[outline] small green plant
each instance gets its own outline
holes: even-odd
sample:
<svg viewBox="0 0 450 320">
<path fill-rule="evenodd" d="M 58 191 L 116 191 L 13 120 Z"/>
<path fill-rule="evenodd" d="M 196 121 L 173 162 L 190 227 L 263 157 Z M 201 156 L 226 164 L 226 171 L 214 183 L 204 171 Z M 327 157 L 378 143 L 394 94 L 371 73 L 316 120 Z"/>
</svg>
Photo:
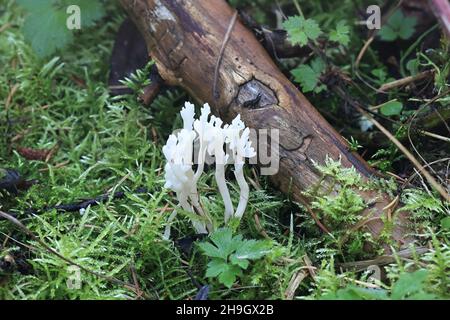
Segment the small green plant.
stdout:
<svg viewBox="0 0 450 320">
<path fill-rule="evenodd" d="M 414 34 L 417 21 L 414 17 L 406 17 L 400 10 L 396 10 L 388 20 L 386 24 L 382 28 L 379 33 L 380 38 L 385 41 L 394 41 L 398 39 L 406 40 L 410 38 Z"/>
<path fill-rule="evenodd" d="M 73 4 L 80 8 L 81 22 L 81 28 L 93 26 L 95 22 L 104 16 L 105 12 L 102 3 L 98 0 L 59 0 L 55 1 L 49 0 L 43 0 L 39 1 L 33 0 L 18 0 L 18 4 L 20 5 L 29 13 L 23 25 L 23 31 L 25 38 L 31 45 L 34 50 L 39 57 L 45 57 L 49 56 L 58 50 L 63 48 L 74 41 L 74 32 L 67 27 L 67 20 L 69 16 L 66 9 Z"/>
<path fill-rule="evenodd" d="M 271 247 L 269 243 L 264 241 L 248 240 L 244 240 L 242 235 L 233 236 L 231 228 L 221 228 L 211 234 L 210 238 L 213 244 L 209 242 L 205 242 L 198 244 L 206 256 L 210 257 L 211 259 L 207 266 L 206 277 L 213 278 L 218 277 L 219 282 L 229 288 L 233 285 L 237 278 L 243 276 L 243 271 L 249 267 L 249 260 L 255 260 L 261 258 L 270 252 Z"/>
</svg>

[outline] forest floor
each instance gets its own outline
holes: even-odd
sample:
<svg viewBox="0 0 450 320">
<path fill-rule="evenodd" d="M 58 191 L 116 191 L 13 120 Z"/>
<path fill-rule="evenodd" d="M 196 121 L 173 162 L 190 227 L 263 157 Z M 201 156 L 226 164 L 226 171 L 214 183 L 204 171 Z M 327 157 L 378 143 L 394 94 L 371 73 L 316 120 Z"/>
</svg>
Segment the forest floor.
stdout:
<svg viewBox="0 0 450 320">
<path fill-rule="evenodd" d="M 0 191 L 0 210 L 16 217 L 27 230 L 10 221 L 0 220 L 0 299 L 194 299 L 200 288 L 208 285 L 210 299 L 365 299 L 450 298 L 450 207 L 415 171 L 413 166 L 394 145 L 365 119 L 326 87 L 333 80 L 323 64 L 331 63 L 358 84 L 349 92 L 379 113 L 385 126 L 410 149 L 416 147 L 416 157 L 428 165 L 438 182 L 449 188 L 449 142 L 441 139 L 449 136 L 448 125 L 450 58 L 447 47 L 434 21 L 422 34 L 431 30 L 425 38 L 413 32 L 405 39 L 385 41 L 375 40 L 355 72 L 355 61 L 368 34 L 354 23 L 356 10 L 353 1 L 313 1 L 301 8 L 301 14 L 316 21 L 337 44 L 322 47 L 329 61 L 319 61 L 317 56 L 282 59 L 278 63 L 326 118 L 370 164 L 386 175 L 384 188 L 388 188 L 410 215 L 411 233 L 417 240 L 408 257 L 394 255 L 387 267 L 380 264 L 381 278 L 373 279 L 372 269 L 346 270 L 340 267 L 344 263 L 381 258 L 383 251 L 367 252 L 364 242 L 372 240 L 363 231 L 342 247 L 339 240 L 346 236 L 342 226 L 325 236 L 304 208 L 276 190 L 251 167 L 245 172 L 252 189 L 244 219 L 232 231 L 246 239 L 255 239 L 268 245 L 269 252 L 238 272 L 236 280 L 230 288 L 214 276 L 205 276 L 211 259 L 197 244 L 205 240 L 196 238 L 187 215 L 180 215 L 172 227 L 171 240 L 162 239 L 176 200 L 171 192 L 164 188 L 164 158 L 161 151 L 170 133 L 182 125 L 178 114 L 185 101 L 193 100 L 179 88 L 165 88 L 148 107 L 141 104 L 137 98 L 148 77 L 147 67 L 126 82 L 135 93 L 116 97 L 111 95 L 108 80 L 112 47 L 125 13 L 118 5 L 108 4 L 101 22 L 87 31 L 78 33 L 71 45 L 44 58 L 38 56 L 21 32 L 27 15 L 13 0 L 0 1 L 0 181 L 10 192 Z M 198 183 L 202 204 L 220 225 L 224 208 L 215 186 L 213 171 L 208 171 Z M 358 199 L 323 198 L 318 200 L 315 209 L 324 220 L 329 213 L 343 212 L 349 220 L 351 210 L 360 211 Z M 277 23 L 268 0 L 234 1 L 253 14 L 257 22 L 275 27 Z M 366 88 L 360 78 L 376 87 L 425 70 L 433 70 L 435 75 L 406 87 L 395 87 L 385 94 Z M 101 203 L 71 210 L 57 210 L 54 206 L 72 204 L 106 195 Z M 287 16 L 300 16 L 294 1 L 280 1 Z M 234 204 L 240 200 L 237 183 L 231 179 L 228 183 Z M 336 161 L 327 164 L 339 176 L 353 174 L 341 169 Z M 427 108 L 440 111 L 447 120 L 428 118 Z M 349 21 L 347 31 L 334 28 L 342 20 Z M 358 1 L 360 10 L 365 11 L 366 1 Z M 434 133 L 438 138 L 422 135 L 423 131 Z M 13 185 L 16 172 L 21 183 Z M 395 182 L 390 172 L 399 177 Z"/>
</svg>

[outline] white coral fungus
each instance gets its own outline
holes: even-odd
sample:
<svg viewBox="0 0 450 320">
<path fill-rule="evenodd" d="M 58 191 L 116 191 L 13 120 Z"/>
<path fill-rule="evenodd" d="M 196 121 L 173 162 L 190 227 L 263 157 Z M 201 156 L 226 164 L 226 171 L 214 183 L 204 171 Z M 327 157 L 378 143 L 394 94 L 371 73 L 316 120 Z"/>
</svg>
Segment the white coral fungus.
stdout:
<svg viewBox="0 0 450 320">
<path fill-rule="evenodd" d="M 204 166 L 207 154 L 214 157 L 216 169 L 215 178 L 225 206 L 224 218 L 227 222 L 231 217 L 242 218 L 247 205 L 249 194 L 249 188 L 244 176 L 243 169 L 245 158 L 250 158 L 256 155 L 250 140 L 250 130 L 246 128 L 239 115 L 232 121 L 231 125 L 224 125 L 221 119 L 211 115 L 210 105 L 206 104 L 202 107 L 199 119 L 194 119 L 195 113 L 195 108 L 193 104 L 186 102 L 180 113 L 183 120 L 183 129 L 177 133 L 170 135 L 166 144 L 163 148 L 163 153 L 167 161 L 165 168 L 165 187 L 175 192 L 179 205 L 184 210 L 191 213 L 193 218 L 197 214 L 197 219 L 193 219 L 193 224 L 197 233 L 207 233 L 212 231 L 212 219 L 203 209 L 200 204 L 197 188 L 197 183 L 204 170 Z M 234 210 L 229 191 L 225 179 L 225 173 L 226 163 L 234 163 L 234 173 L 240 189 L 240 199 L 236 212 Z M 170 237 L 170 224 L 175 217 L 176 211 L 170 216 L 168 228 L 164 235 L 165 239 Z M 198 146 L 195 150 L 199 152 L 194 159 L 194 142 Z M 196 158 L 197 169 L 194 173 L 193 162 Z"/>
</svg>

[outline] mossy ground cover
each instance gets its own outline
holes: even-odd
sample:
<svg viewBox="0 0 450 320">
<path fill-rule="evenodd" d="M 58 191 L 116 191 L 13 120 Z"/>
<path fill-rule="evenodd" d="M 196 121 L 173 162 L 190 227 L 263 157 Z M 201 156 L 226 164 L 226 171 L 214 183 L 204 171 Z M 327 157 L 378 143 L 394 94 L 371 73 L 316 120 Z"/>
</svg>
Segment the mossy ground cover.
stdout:
<svg viewBox="0 0 450 320">
<path fill-rule="evenodd" d="M 368 240 L 364 232 L 355 236 L 343 247 L 337 245 L 348 225 L 357 221 L 357 214 L 367 205 L 356 194 L 344 189 L 338 196 L 316 195 L 314 209 L 337 229 L 330 235 L 323 235 L 305 209 L 291 201 L 289 195 L 281 195 L 250 169 L 246 171 L 253 187 L 246 214 L 234 231 L 247 239 L 268 240 L 271 247 L 270 253 L 250 265 L 231 288 L 224 287 L 217 279 L 205 277 L 209 258 L 189 239 L 194 235 L 188 217 L 182 214 L 172 227 L 172 239 L 168 241 L 162 238 L 170 214 L 176 204 L 173 195 L 164 188 L 164 161 L 161 149 L 172 130 L 180 127 L 179 110 L 189 96 L 179 89 L 171 88 L 161 93 L 150 107 L 145 107 L 137 101 L 137 93 L 120 97 L 112 97 L 107 84 L 110 56 L 116 33 L 125 16 L 119 6 L 112 4 L 105 5 L 106 17 L 86 32 L 77 33 L 74 42 L 62 51 L 45 58 L 39 58 L 26 41 L 21 31 L 25 15 L 13 0 L 2 0 L 0 6 L 0 38 L 0 168 L 13 168 L 26 179 L 38 181 L 31 188 L 16 195 L 4 193 L 0 198 L 0 210 L 12 213 L 45 244 L 73 262 L 91 271 L 80 270 L 80 286 L 74 289 L 68 282 L 74 275 L 73 266 L 51 252 L 8 221 L 0 220 L 0 299 L 192 299 L 202 285 L 210 284 L 210 298 L 239 299 L 284 299 L 299 271 L 308 270 L 306 261 L 311 261 L 314 276 L 307 277 L 294 292 L 297 299 L 333 298 L 384 298 L 433 297 L 448 298 L 450 257 L 448 217 L 449 209 L 436 195 L 420 186 L 402 193 L 401 198 L 413 216 L 414 230 L 421 244 L 429 245 L 430 252 L 403 260 L 399 258 L 389 267 L 386 281 L 374 284 L 368 280 L 368 272 L 343 272 L 335 264 L 367 258 L 363 243 Z M 215 188 L 212 170 L 199 181 L 202 204 L 221 226 L 223 222 L 223 205 Z M 45 208 L 92 198 L 124 190 L 125 196 L 120 199 L 111 198 L 105 202 L 77 212 L 62 212 Z M 339 170 L 339 164 L 331 162 L 322 170 L 334 178 L 358 184 L 354 171 Z M 20 148 L 57 150 L 47 161 L 28 160 L 18 152 Z M 330 17 L 315 15 L 325 25 L 345 16 L 348 3 Z M 399 155 L 389 147 L 379 163 L 393 162 Z M 306 12 L 317 13 L 328 8 L 325 1 L 318 1 L 318 7 L 306 8 Z M 240 200 L 236 183 L 231 180 L 230 187 L 235 204 Z M 258 0 L 254 4 L 259 21 L 266 18 Z M 338 104 L 332 97 L 328 114 L 333 118 Z M 352 38 L 351 49 L 355 56 L 361 42 Z M 411 278 L 409 272 L 418 270 L 423 273 Z M 135 77 L 134 88 L 139 88 L 141 79 Z M 401 293 L 401 289 L 410 285 L 415 289 Z"/>
</svg>

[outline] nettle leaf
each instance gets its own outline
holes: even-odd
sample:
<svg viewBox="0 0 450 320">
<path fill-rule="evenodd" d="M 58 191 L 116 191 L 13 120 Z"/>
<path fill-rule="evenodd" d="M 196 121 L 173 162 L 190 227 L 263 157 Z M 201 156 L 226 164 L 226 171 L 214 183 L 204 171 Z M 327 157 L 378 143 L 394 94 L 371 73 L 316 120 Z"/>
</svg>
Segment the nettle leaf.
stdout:
<svg viewBox="0 0 450 320">
<path fill-rule="evenodd" d="M 300 16 L 293 16 L 288 18 L 284 23 L 283 21 L 283 26 L 288 33 L 288 38 L 291 43 L 295 45 L 299 45 L 303 46 L 307 44 L 309 40 L 316 40 L 321 33 L 321 29 L 315 20 L 311 19 L 306 19 Z"/>
<path fill-rule="evenodd" d="M 332 30 L 330 33 L 330 40 L 338 43 L 344 46 L 347 46 L 350 41 L 349 32 L 350 34 L 350 29 L 347 25 L 345 21 L 340 21 L 337 25 L 336 30 Z"/>
<path fill-rule="evenodd" d="M 415 27 L 417 23 L 416 17 L 406 17 L 400 10 L 396 10 L 391 16 L 388 20 L 386 24 L 382 27 L 379 33 L 380 38 L 385 41 L 393 41 L 399 38 L 405 40 L 409 39 L 413 35 L 415 31 Z"/>
<path fill-rule="evenodd" d="M 103 17 L 105 13 L 102 3 L 98 0 L 42 0 L 38 1 L 34 0 L 18 0 L 18 4 L 22 6 L 28 13 L 23 26 L 23 31 L 25 38 L 31 45 L 38 56 L 42 58 L 49 56 L 58 50 L 64 48 L 74 40 L 74 32 L 77 30 L 69 30 L 67 27 L 67 20 L 70 16 L 67 12 L 67 8 L 71 5 L 76 5 L 80 7 L 81 21 L 81 28 L 85 28 L 94 25 L 95 21 Z"/>
<path fill-rule="evenodd" d="M 319 85 L 321 73 L 325 70 L 325 64 L 320 58 L 316 58 L 318 59 L 313 60 L 310 65 L 303 64 L 292 70 L 291 73 L 294 77 L 294 81 L 300 84 L 304 93 L 313 91 L 318 93 L 327 87 L 323 85 Z"/>
<path fill-rule="evenodd" d="M 382 106 L 380 109 L 381 113 L 386 116 L 392 116 L 399 115 L 401 112 L 403 108 L 403 104 L 401 102 L 394 100 L 392 101 L 390 101 L 382 105 Z"/>
</svg>

